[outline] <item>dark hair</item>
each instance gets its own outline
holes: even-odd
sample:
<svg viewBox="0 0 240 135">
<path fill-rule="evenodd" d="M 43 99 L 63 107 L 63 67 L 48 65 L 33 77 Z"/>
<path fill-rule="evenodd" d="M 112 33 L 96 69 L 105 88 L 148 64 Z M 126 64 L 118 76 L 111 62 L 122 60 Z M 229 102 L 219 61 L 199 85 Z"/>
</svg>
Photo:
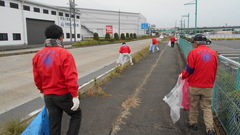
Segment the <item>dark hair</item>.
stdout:
<svg viewBox="0 0 240 135">
<path fill-rule="evenodd" d="M 63 31 L 62 28 L 57 25 L 53 24 L 53 25 L 48 26 L 45 31 L 45 34 L 46 38 L 58 39 L 63 35 Z"/>
</svg>

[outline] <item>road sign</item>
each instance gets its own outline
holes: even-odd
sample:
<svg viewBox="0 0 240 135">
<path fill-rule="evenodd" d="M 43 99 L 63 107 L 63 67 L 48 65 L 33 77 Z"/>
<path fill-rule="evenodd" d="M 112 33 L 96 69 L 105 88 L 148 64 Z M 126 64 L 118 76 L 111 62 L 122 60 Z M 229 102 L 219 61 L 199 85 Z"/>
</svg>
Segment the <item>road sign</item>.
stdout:
<svg viewBox="0 0 240 135">
<path fill-rule="evenodd" d="M 141 25 L 141 29 L 148 29 L 149 24 L 147 23 L 142 23 Z"/>
</svg>

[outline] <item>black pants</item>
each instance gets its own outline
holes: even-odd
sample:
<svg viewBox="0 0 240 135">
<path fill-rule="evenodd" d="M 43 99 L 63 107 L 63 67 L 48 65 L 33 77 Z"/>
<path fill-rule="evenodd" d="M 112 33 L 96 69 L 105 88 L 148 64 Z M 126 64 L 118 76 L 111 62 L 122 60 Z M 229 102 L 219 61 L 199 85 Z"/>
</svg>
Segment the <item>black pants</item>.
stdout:
<svg viewBox="0 0 240 135">
<path fill-rule="evenodd" d="M 61 123 L 62 119 L 63 111 L 67 113 L 71 117 L 68 130 L 67 135 L 78 135 L 80 127 L 82 114 L 80 107 L 75 111 L 72 111 L 71 108 L 73 105 L 72 98 L 71 94 L 67 94 L 63 95 L 44 95 L 44 98 L 46 106 L 48 110 L 49 116 L 50 134 L 53 135 L 61 135 Z"/>
<path fill-rule="evenodd" d="M 176 42 L 171 42 L 171 47 L 174 47 L 174 43 Z"/>
</svg>

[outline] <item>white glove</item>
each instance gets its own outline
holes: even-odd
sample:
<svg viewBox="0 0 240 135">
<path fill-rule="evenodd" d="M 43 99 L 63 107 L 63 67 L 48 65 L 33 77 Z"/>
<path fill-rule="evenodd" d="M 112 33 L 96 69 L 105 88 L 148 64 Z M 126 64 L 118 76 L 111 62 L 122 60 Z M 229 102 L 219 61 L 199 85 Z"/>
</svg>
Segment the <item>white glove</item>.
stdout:
<svg viewBox="0 0 240 135">
<path fill-rule="evenodd" d="M 182 79 L 182 74 L 183 73 L 179 74 L 179 78 Z"/>
<path fill-rule="evenodd" d="M 73 103 L 73 107 L 70 109 L 73 111 L 75 111 L 79 108 L 80 102 L 78 97 L 73 97 L 72 101 Z"/>
</svg>

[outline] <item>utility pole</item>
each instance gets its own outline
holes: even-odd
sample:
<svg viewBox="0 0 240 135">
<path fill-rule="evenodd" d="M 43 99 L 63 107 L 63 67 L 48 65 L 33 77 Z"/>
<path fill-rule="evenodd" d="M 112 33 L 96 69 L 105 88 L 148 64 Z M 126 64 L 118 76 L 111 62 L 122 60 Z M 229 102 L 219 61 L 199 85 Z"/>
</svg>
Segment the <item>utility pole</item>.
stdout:
<svg viewBox="0 0 240 135">
<path fill-rule="evenodd" d="M 181 31 L 180 35 L 182 35 L 182 17 L 180 22 L 181 24 Z"/>
<path fill-rule="evenodd" d="M 72 0 L 69 0 L 69 12 L 70 16 L 69 14 L 70 22 L 70 40 L 72 43 L 72 23 L 71 18 L 72 4 Z"/>
<path fill-rule="evenodd" d="M 119 11 L 119 38 L 121 33 L 120 32 L 120 8 Z"/>
<path fill-rule="evenodd" d="M 75 4 L 75 0 L 73 0 L 73 11 L 74 25 L 74 42 L 76 42 L 76 35 L 77 37 L 76 32 L 76 18 L 75 20 L 76 16 Z"/>
</svg>

